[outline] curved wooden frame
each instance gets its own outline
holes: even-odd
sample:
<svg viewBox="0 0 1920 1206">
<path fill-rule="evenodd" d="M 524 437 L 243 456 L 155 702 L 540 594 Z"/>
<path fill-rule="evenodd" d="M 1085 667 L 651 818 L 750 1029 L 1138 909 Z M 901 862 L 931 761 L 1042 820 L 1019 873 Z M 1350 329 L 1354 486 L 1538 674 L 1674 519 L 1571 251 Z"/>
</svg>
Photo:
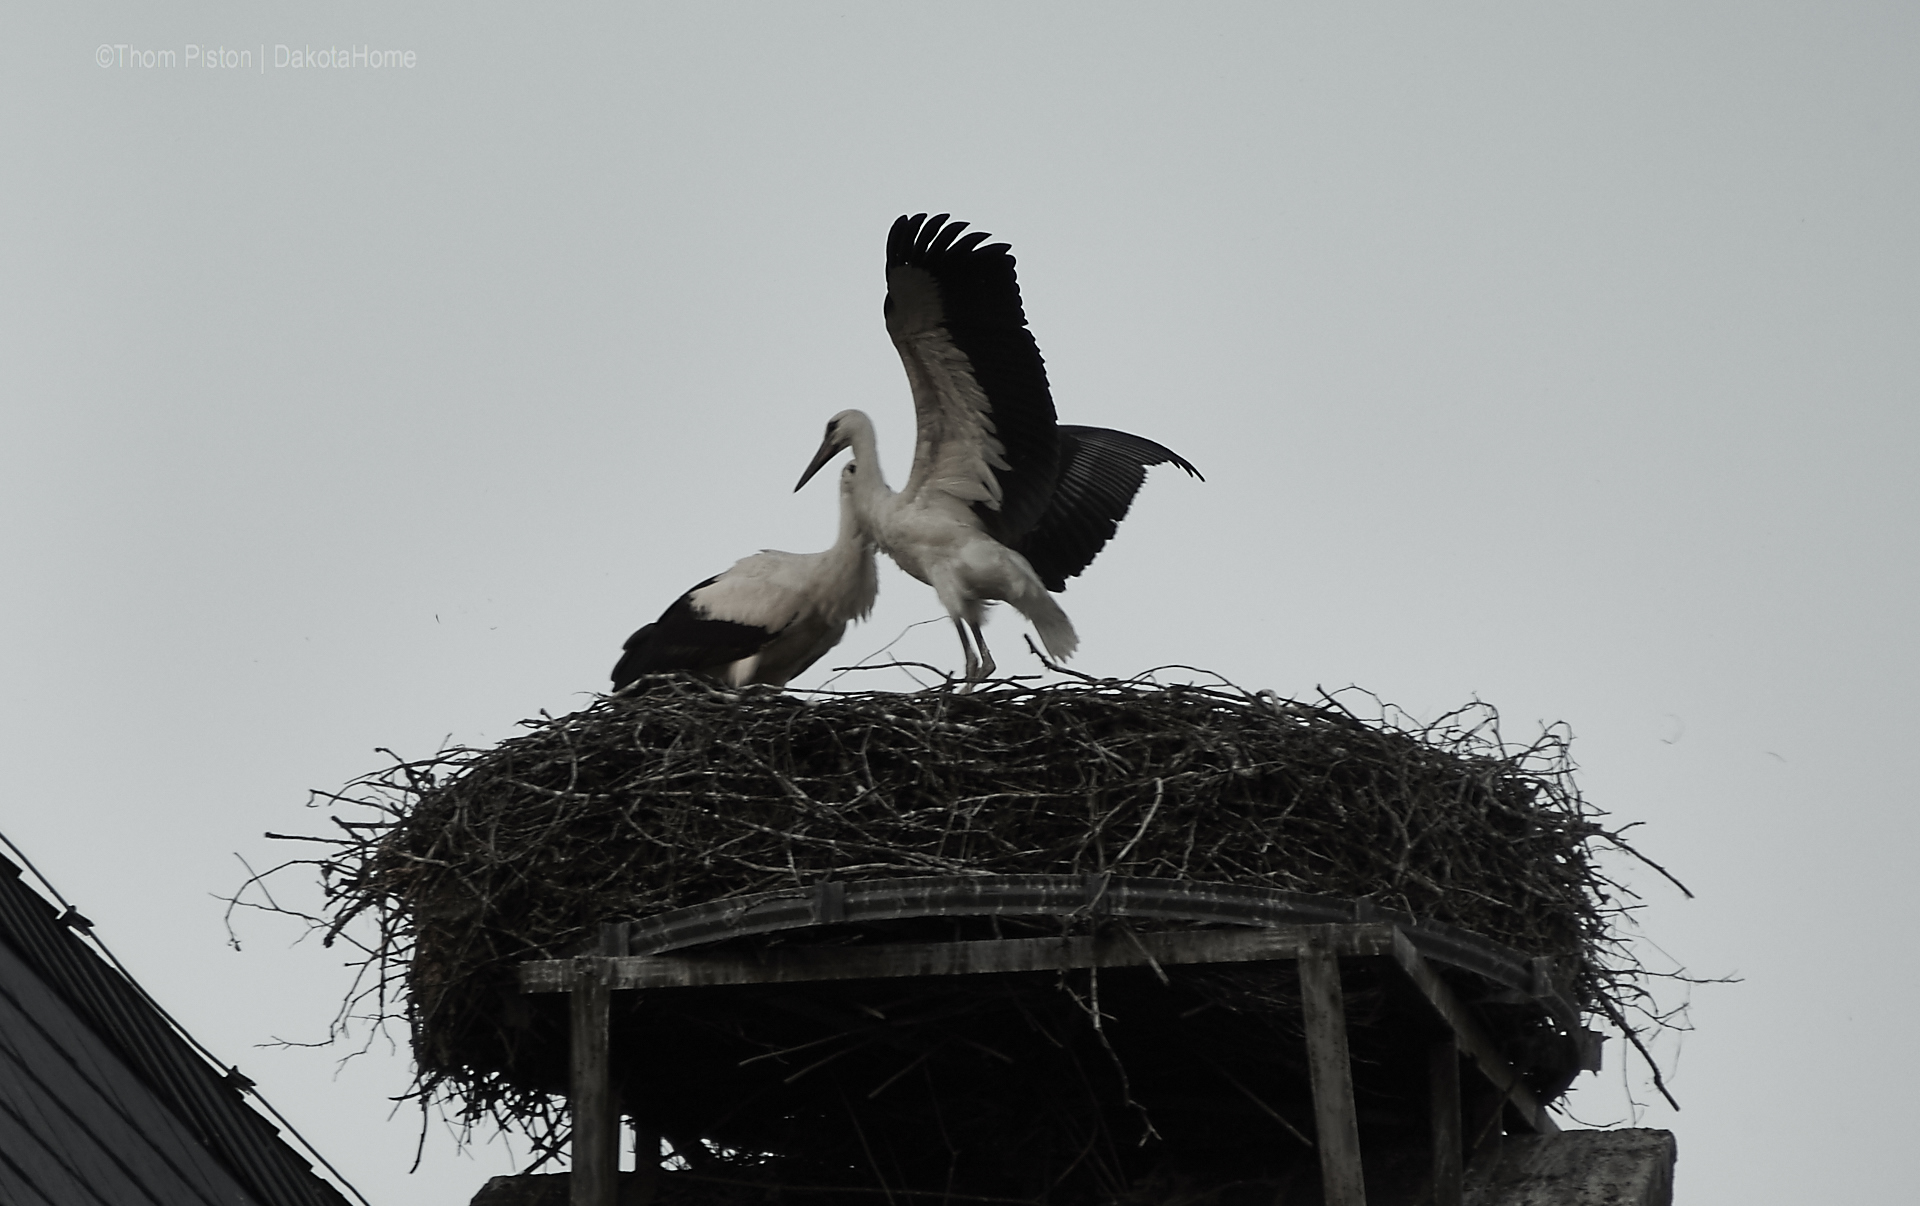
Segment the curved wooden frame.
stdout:
<svg viewBox="0 0 1920 1206">
<path fill-rule="evenodd" d="M 1380 922 L 1398 927 L 1425 958 L 1474 973 L 1535 1000 L 1552 1019 L 1570 1031 L 1579 1027 L 1579 1010 L 1561 987 L 1552 959 L 1524 954 L 1461 928 L 1374 906 L 1372 900 L 1306 894 L 1237 884 L 1107 875 L 975 875 L 836 881 L 691 906 L 627 922 L 625 941 L 593 949 L 598 954 L 659 955 L 728 939 L 836 924 L 938 917 L 1044 916 L 1118 918 L 1256 927 Z"/>
<path fill-rule="evenodd" d="M 568 992 L 572 998 L 574 1167 L 570 1196 L 575 1206 L 606 1206 L 614 1199 L 619 1115 L 611 1101 L 608 1062 L 609 996 L 614 990 L 1131 966 L 1293 960 L 1299 963 L 1322 1174 L 1331 1206 L 1365 1206 L 1339 971 L 1341 956 L 1390 957 L 1452 1037 L 1430 1048 L 1435 1203 L 1456 1206 L 1461 1200 L 1461 1153 L 1478 1141 L 1461 1116 L 1459 1061 L 1463 1056 L 1489 1081 L 1499 1103 L 1479 1129 L 1486 1130 L 1510 1107 L 1530 1129 L 1550 1135 L 1559 1128 L 1432 964 L 1451 965 L 1523 994 L 1564 1029 L 1589 1068 L 1597 1066 L 1597 1043 L 1579 1027 L 1579 1010 L 1556 983 L 1551 959 L 1527 956 L 1463 929 L 1376 907 L 1371 900 L 1308 895 L 1243 885 L 1103 875 L 983 875 L 836 881 L 714 902 L 603 925 L 594 949 L 569 959 L 528 961 L 519 967 L 522 992 Z M 884 920 L 1009 916 L 1171 921 L 1227 928 L 1063 936 L 732 952 L 693 949 L 743 937 Z"/>
</svg>

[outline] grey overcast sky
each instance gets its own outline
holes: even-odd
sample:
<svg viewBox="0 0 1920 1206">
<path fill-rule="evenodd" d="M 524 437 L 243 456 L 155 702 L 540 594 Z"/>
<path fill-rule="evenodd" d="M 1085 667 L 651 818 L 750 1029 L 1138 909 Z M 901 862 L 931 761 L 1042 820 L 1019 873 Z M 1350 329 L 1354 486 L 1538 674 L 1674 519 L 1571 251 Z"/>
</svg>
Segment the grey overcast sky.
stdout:
<svg viewBox="0 0 1920 1206">
<path fill-rule="evenodd" d="M 339 957 L 258 918 L 228 947 L 217 896 L 282 851 L 262 831 L 320 831 L 304 799 L 402 752 L 502 739 L 523 716 L 584 706 L 629 632 L 693 583 L 759 547 L 813 550 L 832 539 L 833 490 L 789 491 L 833 411 L 868 409 L 896 481 L 910 458 L 911 406 L 880 320 L 883 235 L 899 212 L 949 211 L 1011 242 L 1062 417 L 1150 434 L 1196 461 L 1207 483 L 1157 471 L 1113 546 L 1062 599 L 1084 638 L 1080 670 L 1120 676 L 1174 661 L 1294 695 L 1357 683 L 1428 717 L 1477 697 L 1500 706 L 1513 735 L 1568 721 L 1588 793 L 1699 893 L 1691 903 L 1639 871 L 1650 956 L 1745 982 L 1694 991 L 1694 1033 L 1667 1049 L 1684 1114 L 1658 1107 L 1621 1051 L 1572 1101 L 1578 1119 L 1675 1128 L 1682 1201 L 1708 1204 L 1907 1201 L 1916 1108 L 1913 732 L 1920 339 L 1920 9 L 1908 4 L 451 4 L 239 3 L 17 6 L 0 41 L 0 684 L 0 826 L 39 863 L 163 1003 L 262 1090 L 377 1203 L 459 1203 L 513 1159 L 498 1143 L 464 1153 L 433 1127 L 417 1174 L 403 1055 L 261 1047 L 321 1037 L 346 981 Z M 929 591 L 887 569 L 879 611 L 827 665 L 863 657 L 938 610 Z M 412 51 L 413 67 L 292 67 L 295 50 Z M 958 652 L 944 625 L 913 629 L 898 651 L 950 664 Z M 1035 670 L 1010 613 L 988 629 L 1009 670 Z"/>
</svg>

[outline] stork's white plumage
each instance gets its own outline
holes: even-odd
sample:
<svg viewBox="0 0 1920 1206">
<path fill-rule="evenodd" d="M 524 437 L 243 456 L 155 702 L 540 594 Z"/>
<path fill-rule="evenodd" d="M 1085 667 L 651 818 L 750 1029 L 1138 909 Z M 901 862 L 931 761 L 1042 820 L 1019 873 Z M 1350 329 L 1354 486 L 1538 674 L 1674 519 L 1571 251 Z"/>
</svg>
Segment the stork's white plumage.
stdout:
<svg viewBox="0 0 1920 1206">
<path fill-rule="evenodd" d="M 863 530 L 907 572 L 933 588 L 960 636 L 969 682 L 990 676 L 996 667 L 979 628 L 989 602 L 1008 601 L 1033 624 L 1051 656 L 1068 658 L 1079 643 L 1070 621 L 1050 596 L 1086 567 L 1114 534 L 1152 464 L 1172 463 L 1199 478 L 1188 461 L 1153 441 L 1110 429 L 1058 425 L 1041 356 L 1026 323 L 1010 248 L 981 232 L 963 234 L 967 224 L 923 214 L 897 219 L 888 238 L 886 324 L 906 371 L 916 410 L 918 438 L 907 486 L 896 494 L 881 475 L 872 420 L 856 409 L 836 414 L 800 486 L 842 449 L 853 448 L 853 503 Z"/>
<path fill-rule="evenodd" d="M 685 593 L 654 622 L 633 633 L 612 673 L 614 691 L 622 691 L 642 675 L 684 670 L 706 675 L 736 686 L 758 683 L 782 686 L 820 659 L 840 641 L 849 622 L 866 618 L 878 593 L 874 549 L 853 506 L 857 461 L 851 461 L 841 473 L 839 535 L 831 548 L 806 555 L 768 549 L 744 559 Z"/>
</svg>

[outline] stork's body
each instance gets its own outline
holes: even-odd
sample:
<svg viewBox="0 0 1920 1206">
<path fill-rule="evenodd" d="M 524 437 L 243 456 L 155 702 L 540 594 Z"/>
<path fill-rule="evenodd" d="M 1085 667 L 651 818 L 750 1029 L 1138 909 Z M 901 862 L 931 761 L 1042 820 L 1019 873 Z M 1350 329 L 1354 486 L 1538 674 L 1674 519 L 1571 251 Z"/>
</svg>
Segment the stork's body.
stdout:
<svg viewBox="0 0 1920 1206">
<path fill-rule="evenodd" d="M 850 462 L 841 475 L 839 534 L 832 548 L 804 555 L 769 549 L 744 559 L 685 593 L 656 620 L 633 634 L 612 674 L 614 691 L 624 689 L 642 675 L 686 670 L 738 686 L 757 683 L 781 686 L 804 671 L 839 643 L 848 623 L 866 617 L 878 594 L 873 545 L 853 504 L 857 462 Z"/>
<path fill-rule="evenodd" d="M 993 536 L 981 516 L 952 490 L 938 489 L 896 493 L 888 486 L 880 469 L 873 423 L 862 411 L 845 411 L 829 422 L 827 438 L 808 476 L 843 446 L 855 450 L 847 474 L 852 486 L 852 504 L 863 531 L 907 573 L 931 587 L 956 627 L 966 660 L 968 680 L 990 676 L 995 667 L 980 631 L 988 602 L 1003 601 L 1012 605 L 1034 625 L 1049 653 L 1056 658 L 1070 657 L 1078 643 L 1073 627 L 1026 558 Z"/>
<path fill-rule="evenodd" d="M 853 505 L 864 531 L 908 573 L 932 587 L 960 634 L 968 681 L 987 677 L 996 669 L 980 630 L 987 603 L 1004 600 L 1030 619 L 1052 657 L 1068 658 L 1079 644 L 1071 623 L 1050 594 L 1086 567 L 1114 533 L 1151 465 L 1170 462 L 1199 477 L 1187 461 L 1152 441 L 1107 429 L 1058 425 L 1039 350 L 1026 326 L 1010 249 L 941 216 L 898 219 L 888 239 L 886 322 L 908 377 L 918 417 L 916 451 L 908 482 L 896 494 L 880 472 L 873 424 L 861 411 L 844 411 L 829 422 L 825 439 L 800 485 L 841 449 L 853 448 Z"/>
</svg>

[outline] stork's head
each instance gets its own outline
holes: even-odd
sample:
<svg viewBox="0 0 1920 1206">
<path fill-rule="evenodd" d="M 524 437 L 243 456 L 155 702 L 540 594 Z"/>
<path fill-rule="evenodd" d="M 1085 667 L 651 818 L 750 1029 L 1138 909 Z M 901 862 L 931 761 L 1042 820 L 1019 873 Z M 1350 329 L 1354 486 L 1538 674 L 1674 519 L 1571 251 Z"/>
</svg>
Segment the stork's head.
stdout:
<svg viewBox="0 0 1920 1206">
<path fill-rule="evenodd" d="M 807 484 L 823 466 L 841 451 L 852 446 L 854 431 L 859 424 L 867 421 L 863 412 L 848 410 L 835 415 L 827 424 L 823 441 L 795 487 L 796 492 Z"/>
</svg>

